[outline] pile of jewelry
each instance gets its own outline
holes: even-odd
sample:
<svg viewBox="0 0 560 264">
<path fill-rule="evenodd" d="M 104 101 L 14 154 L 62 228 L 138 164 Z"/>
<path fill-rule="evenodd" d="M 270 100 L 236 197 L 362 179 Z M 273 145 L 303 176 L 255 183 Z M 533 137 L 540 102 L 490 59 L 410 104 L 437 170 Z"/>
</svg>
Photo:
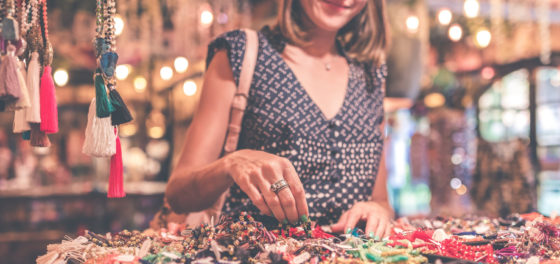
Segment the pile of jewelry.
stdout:
<svg viewBox="0 0 560 264">
<path fill-rule="evenodd" d="M 380 241 L 365 236 L 362 231 L 356 228 L 351 233 L 342 235 L 330 234 L 304 216 L 295 224 L 280 224 L 275 230 L 270 230 L 245 212 L 236 217 L 222 217 L 216 224 L 211 223 L 191 228 L 179 228 L 171 226 L 156 231 L 151 229 L 143 232 L 125 230 L 115 234 L 102 235 L 89 232 L 75 239 L 68 239 L 59 244 L 49 245 L 47 254 L 38 258 L 37 263 L 41 264 L 62 263 L 141 263 L 145 264 L 166 263 L 358 263 L 423 263 L 440 261 L 444 262 L 476 263 L 543 263 L 560 260 L 560 228 L 555 224 L 541 217 L 533 220 L 517 217 L 506 219 L 491 219 L 483 218 L 466 220 L 458 219 L 439 219 L 416 221 L 401 219 L 397 222 L 391 235 Z M 486 229 L 485 233 L 478 233 L 472 229 L 482 230 Z M 479 225 L 489 225 L 485 229 Z M 432 225 L 432 229 L 425 226 Z M 461 232 L 448 232 L 453 230 Z"/>
</svg>

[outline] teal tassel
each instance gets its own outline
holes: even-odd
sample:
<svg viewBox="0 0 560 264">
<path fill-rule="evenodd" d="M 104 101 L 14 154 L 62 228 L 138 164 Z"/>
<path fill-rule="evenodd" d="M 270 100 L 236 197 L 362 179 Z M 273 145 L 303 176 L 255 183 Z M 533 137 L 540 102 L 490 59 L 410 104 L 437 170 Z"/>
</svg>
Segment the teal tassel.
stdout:
<svg viewBox="0 0 560 264">
<path fill-rule="evenodd" d="M 22 134 L 22 139 L 25 140 L 30 140 L 31 135 L 31 131 L 24 131 Z"/>
<path fill-rule="evenodd" d="M 98 69 L 95 75 L 94 83 L 96 91 L 96 113 L 97 117 L 102 118 L 109 117 L 114 110 L 114 109 L 108 98 L 108 97 L 105 85 L 104 80 Z"/>
</svg>

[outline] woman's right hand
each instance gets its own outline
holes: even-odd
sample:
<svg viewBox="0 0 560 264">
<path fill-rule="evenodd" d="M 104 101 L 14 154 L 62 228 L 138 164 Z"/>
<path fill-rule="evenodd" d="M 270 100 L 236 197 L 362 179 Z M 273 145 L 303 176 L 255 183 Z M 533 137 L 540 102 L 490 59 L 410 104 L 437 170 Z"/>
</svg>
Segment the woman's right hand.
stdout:
<svg viewBox="0 0 560 264">
<path fill-rule="evenodd" d="M 246 193 L 253 203 L 263 214 L 268 215 L 273 214 L 278 221 L 283 222 L 287 220 L 294 224 L 303 215 L 308 215 L 308 208 L 305 196 L 305 192 L 298 175 L 290 161 L 286 158 L 261 151 L 251 150 L 238 150 L 224 157 L 226 169 L 231 177 L 240 188 L 240 189 Z M 283 179 L 289 184 L 289 188 L 284 188 L 276 193 L 271 189 L 271 185 Z"/>
</svg>

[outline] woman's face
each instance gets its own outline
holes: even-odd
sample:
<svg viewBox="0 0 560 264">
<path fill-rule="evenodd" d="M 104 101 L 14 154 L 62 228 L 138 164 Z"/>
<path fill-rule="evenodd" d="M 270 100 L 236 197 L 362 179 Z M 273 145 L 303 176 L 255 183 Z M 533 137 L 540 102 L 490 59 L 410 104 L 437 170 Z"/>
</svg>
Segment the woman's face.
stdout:
<svg viewBox="0 0 560 264">
<path fill-rule="evenodd" d="M 334 32 L 336 32 L 344 26 L 365 7 L 367 0 L 293 0 L 296 1 L 300 1 L 301 5 L 308 17 L 314 25 L 323 30 Z"/>
</svg>

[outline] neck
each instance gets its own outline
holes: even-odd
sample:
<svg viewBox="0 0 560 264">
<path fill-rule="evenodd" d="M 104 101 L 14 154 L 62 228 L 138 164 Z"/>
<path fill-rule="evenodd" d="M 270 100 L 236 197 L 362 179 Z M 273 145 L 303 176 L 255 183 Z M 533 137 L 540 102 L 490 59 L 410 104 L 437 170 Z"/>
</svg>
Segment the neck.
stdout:
<svg viewBox="0 0 560 264">
<path fill-rule="evenodd" d="M 301 47 L 302 50 L 312 56 L 317 57 L 324 57 L 330 54 L 336 54 L 336 49 L 335 45 L 336 37 L 337 32 L 326 31 L 316 28 L 308 31 L 308 38 L 309 44 Z"/>
</svg>

